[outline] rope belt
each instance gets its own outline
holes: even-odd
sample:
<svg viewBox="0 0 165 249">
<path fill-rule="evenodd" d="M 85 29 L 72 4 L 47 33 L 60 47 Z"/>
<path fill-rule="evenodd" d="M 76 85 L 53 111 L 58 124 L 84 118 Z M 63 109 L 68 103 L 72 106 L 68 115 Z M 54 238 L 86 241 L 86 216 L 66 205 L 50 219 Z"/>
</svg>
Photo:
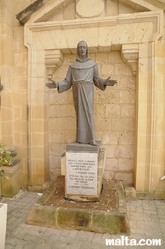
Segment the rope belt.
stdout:
<svg viewBox="0 0 165 249">
<path fill-rule="evenodd" d="M 74 85 L 78 84 L 82 84 L 93 85 L 94 84 L 93 81 L 76 81 L 71 83 Z"/>
</svg>

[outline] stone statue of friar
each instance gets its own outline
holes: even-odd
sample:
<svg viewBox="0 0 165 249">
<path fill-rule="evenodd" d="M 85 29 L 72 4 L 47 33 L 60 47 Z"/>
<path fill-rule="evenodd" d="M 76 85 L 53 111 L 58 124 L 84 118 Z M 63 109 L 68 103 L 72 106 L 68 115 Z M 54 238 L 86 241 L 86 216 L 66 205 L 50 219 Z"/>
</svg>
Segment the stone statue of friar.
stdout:
<svg viewBox="0 0 165 249">
<path fill-rule="evenodd" d="M 59 93 L 66 91 L 72 87 L 74 105 L 76 113 L 77 127 L 76 138 L 76 142 L 96 146 L 97 144 L 95 137 L 94 120 L 94 86 L 95 86 L 104 91 L 107 85 L 109 86 L 113 86 L 118 82 L 115 80 L 110 80 L 110 77 L 106 79 L 102 79 L 99 75 L 97 64 L 88 57 L 88 47 L 86 41 L 80 41 L 77 46 L 76 60 L 69 65 L 66 77 L 62 82 L 57 82 L 50 80 L 54 83 L 47 83 L 46 86 L 53 88 L 57 88 Z M 53 84 L 53 87 L 49 86 Z"/>
</svg>

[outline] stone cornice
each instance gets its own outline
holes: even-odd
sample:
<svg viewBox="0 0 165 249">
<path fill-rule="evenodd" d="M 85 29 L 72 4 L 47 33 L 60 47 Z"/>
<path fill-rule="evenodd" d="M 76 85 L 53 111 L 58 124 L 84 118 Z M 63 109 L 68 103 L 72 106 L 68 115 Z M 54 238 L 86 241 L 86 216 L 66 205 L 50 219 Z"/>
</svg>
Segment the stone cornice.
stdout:
<svg viewBox="0 0 165 249">
<path fill-rule="evenodd" d="M 16 17 L 23 25 L 29 22 L 33 23 L 36 22 L 44 16 L 47 16 L 48 20 L 50 14 L 48 13 L 52 13 L 53 9 L 54 9 L 61 5 L 63 8 L 68 1 L 69 0 L 58 0 L 54 1 L 48 0 L 36 0 L 35 2 L 30 5 L 26 8 L 16 15 Z M 144 11 L 149 10 L 154 11 L 161 10 L 165 10 L 165 1 L 163 0 L 119 0 L 122 2 L 133 7 L 138 10 Z"/>
<path fill-rule="evenodd" d="M 51 79 L 55 70 L 62 65 L 63 61 L 63 55 L 61 51 L 60 50 L 56 50 L 48 49 L 49 50 L 45 50 L 45 63 L 47 70 L 47 75 L 49 79 Z"/>
<path fill-rule="evenodd" d="M 121 56 L 126 64 L 128 64 L 128 66 L 132 69 L 133 75 L 136 75 L 138 70 L 138 66 L 139 50 L 139 45 L 137 44 L 129 44 L 127 45 L 122 45 L 121 54 Z"/>
<path fill-rule="evenodd" d="M 150 42 L 160 38 L 162 36 L 163 26 L 163 11 L 153 11 L 155 12 L 149 11 L 151 12 L 143 12 L 131 14 L 123 14 L 118 16 L 99 18 L 89 18 L 79 19 L 69 20 L 48 22 L 32 23 L 27 23 L 26 25 L 26 29 L 33 31 L 31 32 L 41 31 L 62 30 L 76 29 L 91 28 L 107 27 L 112 26 L 116 26 L 121 24 L 146 23 L 153 23 L 153 30 L 151 30 L 151 35 L 149 39 L 149 43 Z"/>
<path fill-rule="evenodd" d="M 28 22 L 30 19 L 33 13 L 34 13 L 40 9 L 41 9 L 44 4 L 47 0 L 39 0 L 35 1 L 35 2 L 31 4 L 26 8 L 16 15 L 16 17 L 20 22 L 20 23 L 24 24 Z"/>
<path fill-rule="evenodd" d="M 152 11 L 161 10 L 159 9 L 165 10 L 165 1 L 163 0 L 137 0 L 139 1 L 135 0 L 119 0 L 122 2 L 126 4 L 126 3 L 132 6 L 133 8 L 138 9 L 144 9 Z"/>
</svg>

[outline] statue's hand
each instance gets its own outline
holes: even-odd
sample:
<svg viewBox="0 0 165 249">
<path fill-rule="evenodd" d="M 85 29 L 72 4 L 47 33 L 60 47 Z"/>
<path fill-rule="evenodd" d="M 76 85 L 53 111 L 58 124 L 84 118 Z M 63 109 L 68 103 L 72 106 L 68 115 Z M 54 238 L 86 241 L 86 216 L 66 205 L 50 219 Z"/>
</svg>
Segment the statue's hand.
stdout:
<svg viewBox="0 0 165 249">
<path fill-rule="evenodd" d="M 52 83 L 54 84 L 56 88 L 59 86 L 59 83 L 51 79 Z"/>
<path fill-rule="evenodd" d="M 52 88 L 57 88 L 59 85 L 59 83 L 53 80 L 52 81 L 51 79 L 52 83 L 46 83 L 46 86 L 49 88 L 54 89 Z"/>
<path fill-rule="evenodd" d="M 110 77 L 108 77 L 105 82 L 105 85 L 109 86 L 113 86 L 118 83 L 117 82 L 116 80 L 110 80 Z"/>
</svg>

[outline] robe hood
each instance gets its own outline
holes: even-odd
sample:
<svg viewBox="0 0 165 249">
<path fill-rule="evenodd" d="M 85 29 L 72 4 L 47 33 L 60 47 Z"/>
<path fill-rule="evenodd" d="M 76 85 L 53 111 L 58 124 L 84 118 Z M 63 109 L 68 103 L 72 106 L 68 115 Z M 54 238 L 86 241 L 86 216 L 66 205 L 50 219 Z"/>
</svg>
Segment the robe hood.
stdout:
<svg viewBox="0 0 165 249">
<path fill-rule="evenodd" d="M 71 68 L 80 69 L 85 69 L 93 67 L 93 66 L 97 64 L 89 58 L 88 55 L 88 46 L 86 42 L 85 41 L 80 41 L 77 45 L 76 57 L 76 61 L 75 61 L 70 64 Z M 86 57 L 83 59 L 82 60 L 79 56 L 78 50 L 79 44 L 82 42 L 84 42 L 86 45 Z"/>
</svg>

